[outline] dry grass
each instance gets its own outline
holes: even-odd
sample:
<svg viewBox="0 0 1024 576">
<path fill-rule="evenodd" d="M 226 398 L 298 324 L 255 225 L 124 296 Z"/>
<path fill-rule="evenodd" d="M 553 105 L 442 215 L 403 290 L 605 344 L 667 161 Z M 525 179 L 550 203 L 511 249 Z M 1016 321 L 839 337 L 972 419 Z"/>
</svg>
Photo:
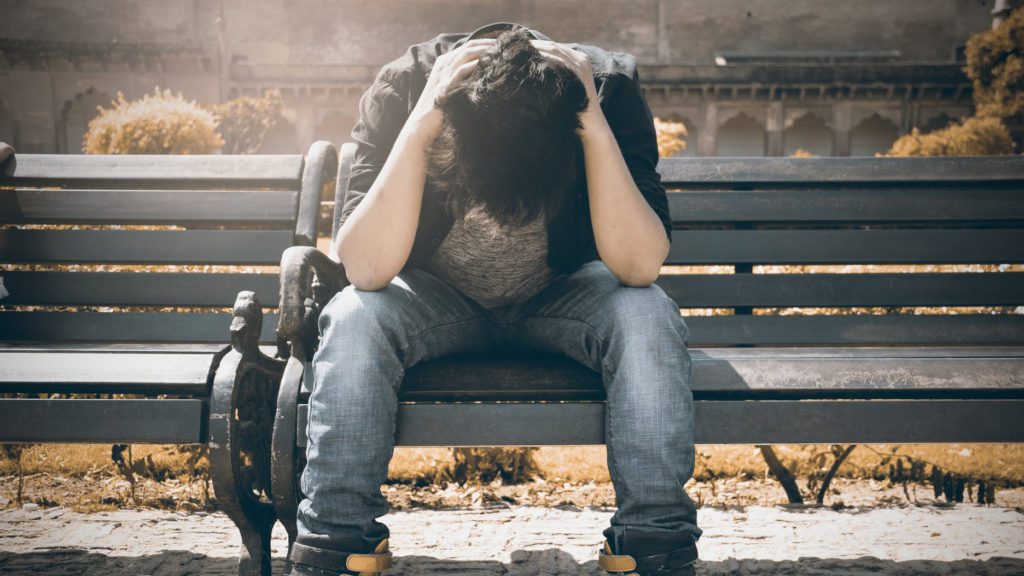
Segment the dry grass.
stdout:
<svg viewBox="0 0 1024 576">
<path fill-rule="evenodd" d="M 879 472 L 879 463 L 885 454 L 896 452 L 964 476 L 993 479 L 1013 485 L 1024 484 L 1024 444 L 930 444 L 926 445 L 875 445 L 858 447 L 843 466 L 840 475 L 848 477 L 870 477 Z M 112 476 L 118 474 L 111 460 L 109 445 L 56 444 L 31 446 L 21 457 L 25 475 L 48 474 L 75 477 L 87 475 Z M 570 447 L 540 447 L 534 455 L 545 478 L 577 482 L 609 482 L 605 446 L 575 446 Z M 748 445 L 702 445 L 697 447 L 698 458 L 695 477 L 756 477 L 765 475 L 765 464 L 755 447 Z M 389 479 L 396 482 L 413 482 L 432 475 L 435 468 L 452 463 L 451 451 L 446 448 L 423 448 L 397 447 L 389 468 Z M 166 478 L 190 477 L 192 471 L 184 465 L 185 459 L 170 446 L 136 445 L 133 450 L 136 460 L 151 454 L 160 474 Z M 828 447 L 812 445 L 778 445 L 776 450 L 780 458 L 801 477 L 812 471 L 811 456 Z M 16 472 L 13 462 L 3 461 L 0 465 L 0 475 L 11 475 Z"/>
</svg>

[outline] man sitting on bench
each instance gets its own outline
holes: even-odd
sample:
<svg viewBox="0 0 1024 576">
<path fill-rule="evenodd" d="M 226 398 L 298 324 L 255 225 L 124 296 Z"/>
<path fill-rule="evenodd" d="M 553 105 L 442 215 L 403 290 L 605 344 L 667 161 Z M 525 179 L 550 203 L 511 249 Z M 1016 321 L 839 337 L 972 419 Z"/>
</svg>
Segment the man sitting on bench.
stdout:
<svg viewBox="0 0 1024 576">
<path fill-rule="evenodd" d="M 657 148 L 652 116 L 637 80 L 634 57 L 585 45 L 555 43 L 537 31 L 497 22 L 469 34 L 445 34 L 409 48 L 404 56 L 384 66 L 360 102 L 360 117 L 351 134 L 357 143 L 348 194 L 332 256 L 344 265 L 350 284 L 332 298 L 319 317 L 321 344 L 313 358 L 306 468 L 300 482 L 305 497 L 298 509 L 298 536 L 290 556 L 293 575 L 374 574 L 391 567 L 387 527 L 375 519 L 389 511 L 381 490 L 394 449 L 398 390 L 406 369 L 419 362 L 457 353 L 512 349 L 563 354 L 602 374 L 607 396 L 606 428 L 607 462 L 618 502 L 597 558 L 604 571 L 640 576 L 693 574 L 698 529 L 695 505 L 683 489 L 694 468 L 694 412 L 689 380 L 688 330 L 674 301 L 653 283 L 668 252 L 671 224 L 666 193 L 656 170 Z"/>
</svg>

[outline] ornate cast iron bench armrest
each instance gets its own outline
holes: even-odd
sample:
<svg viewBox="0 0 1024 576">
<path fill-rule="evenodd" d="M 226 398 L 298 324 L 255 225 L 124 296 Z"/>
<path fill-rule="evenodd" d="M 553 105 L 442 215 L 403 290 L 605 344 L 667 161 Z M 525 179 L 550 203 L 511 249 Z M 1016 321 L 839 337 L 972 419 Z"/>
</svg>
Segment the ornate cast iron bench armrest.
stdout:
<svg viewBox="0 0 1024 576">
<path fill-rule="evenodd" d="M 277 340 L 280 357 L 288 358 L 293 350 L 290 344 L 299 343 L 303 352 L 310 353 L 316 348 L 317 330 L 316 322 L 320 312 L 330 299 L 348 283 L 343 266 L 313 247 L 293 246 L 285 250 L 282 256 L 280 268 L 280 295 L 278 333 Z"/>
</svg>

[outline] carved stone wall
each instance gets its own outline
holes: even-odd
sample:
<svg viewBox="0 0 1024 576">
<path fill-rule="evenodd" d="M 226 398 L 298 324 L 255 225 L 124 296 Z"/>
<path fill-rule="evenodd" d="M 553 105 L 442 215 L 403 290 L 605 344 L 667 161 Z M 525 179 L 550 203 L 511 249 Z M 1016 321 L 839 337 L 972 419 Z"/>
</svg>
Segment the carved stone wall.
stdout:
<svg viewBox="0 0 1024 576">
<path fill-rule="evenodd" d="M 265 152 L 303 151 L 315 138 L 345 141 L 356 118 L 359 98 L 381 64 L 399 56 L 408 44 L 426 40 L 443 31 L 470 31 L 493 20 L 518 22 L 540 30 L 557 41 L 589 43 L 637 55 L 650 106 L 656 115 L 684 120 L 691 133 L 685 155 L 746 154 L 784 155 L 801 148 L 816 154 L 868 154 L 915 126 L 930 130 L 971 112 L 969 84 L 960 70 L 963 44 L 971 34 L 991 27 L 993 0 L 926 0 L 845 2 L 841 0 L 722 0 L 514 0 L 498 3 L 487 0 L 123 0 L 0 0 L 0 140 L 13 142 L 20 152 L 78 152 L 82 131 L 100 101 L 122 92 L 135 99 L 159 86 L 204 103 L 276 88 L 284 94 L 287 121 L 274 130 Z"/>
</svg>

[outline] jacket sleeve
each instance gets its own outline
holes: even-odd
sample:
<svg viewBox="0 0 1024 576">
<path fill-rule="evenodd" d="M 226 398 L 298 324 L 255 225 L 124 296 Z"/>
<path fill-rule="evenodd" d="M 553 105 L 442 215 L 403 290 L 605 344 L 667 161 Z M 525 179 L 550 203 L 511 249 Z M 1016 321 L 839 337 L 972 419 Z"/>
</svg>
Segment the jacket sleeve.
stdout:
<svg viewBox="0 0 1024 576">
<path fill-rule="evenodd" d="M 359 117 L 351 132 L 351 137 L 356 146 L 349 182 L 342 213 L 339 219 L 339 228 L 363 199 L 381 171 L 408 116 L 408 106 L 406 100 L 391 82 L 378 73 L 377 78 L 361 97 L 359 103 Z"/>
<path fill-rule="evenodd" d="M 657 171 L 658 156 L 657 137 L 652 114 L 641 88 L 638 75 L 634 67 L 631 77 L 625 74 L 615 74 L 607 77 L 605 83 L 605 97 L 602 108 L 619 146 L 624 159 L 638 189 L 662 223 L 671 241 L 672 223 L 666 190 L 662 184 L 660 175 Z"/>
</svg>

